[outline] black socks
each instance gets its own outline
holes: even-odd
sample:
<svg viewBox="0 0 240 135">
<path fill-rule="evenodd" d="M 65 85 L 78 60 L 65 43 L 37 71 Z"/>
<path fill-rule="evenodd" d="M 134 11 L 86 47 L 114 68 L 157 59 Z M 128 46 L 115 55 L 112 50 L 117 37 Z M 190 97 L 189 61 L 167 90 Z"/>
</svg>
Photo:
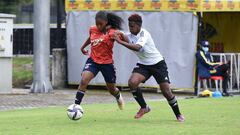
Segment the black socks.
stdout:
<svg viewBox="0 0 240 135">
<path fill-rule="evenodd" d="M 138 103 L 141 107 L 142 108 L 146 108 L 147 106 L 147 105 L 143 97 L 141 90 L 138 88 L 137 89 L 133 89 L 131 90 L 133 95 L 133 96 Z"/>
<path fill-rule="evenodd" d="M 82 101 L 82 99 L 84 96 L 85 92 L 80 90 L 78 90 L 76 94 L 75 104 L 76 104 L 80 105 Z"/>
<path fill-rule="evenodd" d="M 118 90 L 119 91 L 115 94 L 111 94 L 118 100 L 120 97 L 120 91 Z"/>
<path fill-rule="evenodd" d="M 181 114 L 178 106 L 177 99 L 176 100 L 175 95 L 172 99 L 168 100 L 168 102 L 172 109 L 176 117 Z"/>
</svg>

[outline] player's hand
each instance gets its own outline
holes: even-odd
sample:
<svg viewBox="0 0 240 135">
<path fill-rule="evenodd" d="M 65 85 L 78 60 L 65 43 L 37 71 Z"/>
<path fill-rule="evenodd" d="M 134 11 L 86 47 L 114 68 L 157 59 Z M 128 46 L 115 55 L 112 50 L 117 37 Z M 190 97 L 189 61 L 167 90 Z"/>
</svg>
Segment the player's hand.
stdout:
<svg viewBox="0 0 240 135">
<path fill-rule="evenodd" d="M 121 44 L 122 40 L 119 38 L 123 35 L 122 34 L 120 31 L 116 31 L 113 36 L 113 39 L 119 43 Z"/>
<path fill-rule="evenodd" d="M 85 48 L 81 48 L 81 52 L 85 55 L 89 55 L 89 54 L 88 50 L 85 50 Z"/>
</svg>

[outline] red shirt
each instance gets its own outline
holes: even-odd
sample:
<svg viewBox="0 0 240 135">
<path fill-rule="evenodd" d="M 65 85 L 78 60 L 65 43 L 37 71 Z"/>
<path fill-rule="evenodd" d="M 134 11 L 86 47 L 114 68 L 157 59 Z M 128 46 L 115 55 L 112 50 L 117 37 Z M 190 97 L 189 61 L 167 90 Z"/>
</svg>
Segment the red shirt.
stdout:
<svg viewBox="0 0 240 135">
<path fill-rule="evenodd" d="M 90 56 L 93 60 L 93 61 L 99 64 L 112 64 L 113 62 L 113 49 L 112 51 L 114 44 L 114 40 L 112 39 L 113 35 L 116 30 L 111 28 L 105 34 L 98 30 L 99 29 L 95 26 L 91 26 L 90 28 L 90 32 L 91 50 Z"/>
</svg>

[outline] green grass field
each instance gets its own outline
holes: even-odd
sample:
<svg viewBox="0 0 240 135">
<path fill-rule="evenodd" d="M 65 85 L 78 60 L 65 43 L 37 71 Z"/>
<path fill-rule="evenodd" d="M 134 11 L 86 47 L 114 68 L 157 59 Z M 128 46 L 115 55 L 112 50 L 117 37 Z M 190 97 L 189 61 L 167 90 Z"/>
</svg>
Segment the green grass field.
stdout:
<svg viewBox="0 0 240 135">
<path fill-rule="evenodd" d="M 32 66 L 32 58 L 30 57 L 14 57 L 13 60 L 13 87 L 24 87 L 24 85 L 31 84 L 33 76 L 32 73 L 33 75 Z"/>
<path fill-rule="evenodd" d="M 0 135 L 66 135 L 70 134 L 87 135 L 227 135 L 240 135 L 240 96 L 229 98 L 222 98 L 216 99 L 210 98 L 194 99 L 178 100 L 186 119 L 185 123 L 177 123 L 169 107 L 165 101 L 160 101 L 148 102 L 153 110 L 143 118 L 139 120 L 135 120 L 133 117 L 137 110 L 138 106 L 134 103 L 127 103 L 125 110 L 121 111 L 117 109 L 116 104 L 99 104 L 83 105 L 85 112 L 83 119 L 76 121 L 69 120 L 66 114 L 66 107 L 54 107 L 22 110 L 6 111 L 0 111 Z"/>
</svg>

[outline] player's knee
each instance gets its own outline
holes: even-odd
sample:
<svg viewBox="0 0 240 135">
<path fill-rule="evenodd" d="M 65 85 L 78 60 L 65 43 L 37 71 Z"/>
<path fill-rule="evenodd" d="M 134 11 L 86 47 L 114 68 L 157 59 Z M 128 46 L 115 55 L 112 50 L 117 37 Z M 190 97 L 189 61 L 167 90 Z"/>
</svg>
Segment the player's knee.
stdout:
<svg viewBox="0 0 240 135">
<path fill-rule="evenodd" d="M 172 98 L 173 96 L 173 94 L 169 92 L 163 92 L 164 97 L 168 100 Z"/>
<path fill-rule="evenodd" d="M 89 82 L 87 79 L 82 79 L 80 83 L 81 86 L 83 87 L 87 87 L 87 86 Z"/>
<path fill-rule="evenodd" d="M 162 92 L 164 97 L 168 100 L 169 100 L 175 95 L 173 95 L 171 90 L 169 89 L 163 89 L 161 90 Z"/>
<path fill-rule="evenodd" d="M 138 87 L 139 83 L 137 80 L 131 79 L 128 81 L 128 86 L 132 89 L 134 89 Z"/>
</svg>

